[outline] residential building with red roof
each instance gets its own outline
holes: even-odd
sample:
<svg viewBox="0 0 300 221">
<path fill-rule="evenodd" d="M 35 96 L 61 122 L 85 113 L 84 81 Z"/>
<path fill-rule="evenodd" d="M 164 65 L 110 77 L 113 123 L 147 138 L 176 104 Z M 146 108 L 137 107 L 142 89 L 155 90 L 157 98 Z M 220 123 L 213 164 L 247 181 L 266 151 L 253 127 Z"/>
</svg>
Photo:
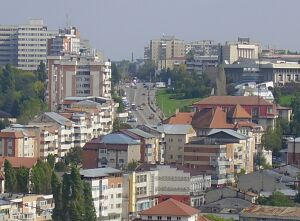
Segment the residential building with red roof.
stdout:
<svg viewBox="0 0 300 221">
<path fill-rule="evenodd" d="M 233 120 L 238 115 L 243 118 L 248 119 L 251 115 L 251 121 L 257 123 L 261 125 L 265 128 L 269 127 L 274 128 L 275 126 L 275 121 L 278 117 L 278 113 L 277 110 L 276 105 L 265 100 L 257 96 L 212 96 L 203 99 L 197 102 L 192 105 L 199 111 L 207 108 L 211 108 L 220 107 L 227 113 L 233 113 Z"/>
<path fill-rule="evenodd" d="M 140 219 L 141 221 L 156 220 L 160 220 L 164 221 L 169 220 L 193 221 L 198 221 L 199 215 L 199 210 L 171 198 L 158 204 L 158 205 L 152 207 L 139 213 Z"/>
</svg>

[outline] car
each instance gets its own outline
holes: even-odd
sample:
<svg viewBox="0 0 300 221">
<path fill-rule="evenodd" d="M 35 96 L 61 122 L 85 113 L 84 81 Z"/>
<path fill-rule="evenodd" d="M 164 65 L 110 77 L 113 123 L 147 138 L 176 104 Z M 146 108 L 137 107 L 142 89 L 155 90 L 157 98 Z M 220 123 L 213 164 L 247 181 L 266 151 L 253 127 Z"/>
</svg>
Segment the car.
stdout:
<svg viewBox="0 0 300 221">
<path fill-rule="evenodd" d="M 137 122 L 137 118 L 133 117 L 132 118 L 128 118 L 127 121 L 128 122 Z"/>
</svg>

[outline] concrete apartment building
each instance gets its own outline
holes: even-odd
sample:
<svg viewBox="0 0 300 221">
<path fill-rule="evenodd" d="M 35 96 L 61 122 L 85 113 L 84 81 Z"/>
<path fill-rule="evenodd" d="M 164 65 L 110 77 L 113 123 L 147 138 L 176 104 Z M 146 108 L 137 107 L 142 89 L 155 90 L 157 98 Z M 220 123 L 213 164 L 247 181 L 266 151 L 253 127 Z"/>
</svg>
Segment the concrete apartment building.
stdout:
<svg viewBox="0 0 300 221">
<path fill-rule="evenodd" d="M 0 156 L 5 157 L 38 157 L 38 149 L 38 145 L 37 141 L 36 136 L 35 134 L 29 131 L 23 129 L 13 128 L 7 128 L 0 131 Z"/>
<path fill-rule="evenodd" d="M 150 46 L 145 48 L 145 59 L 149 58 L 157 65 L 158 69 L 169 69 L 167 68 L 173 69 L 174 66 L 179 65 L 185 63 L 185 44 L 183 40 L 176 39 L 174 36 L 163 36 L 162 38 L 153 40 L 150 40 Z"/>
<path fill-rule="evenodd" d="M 42 20 L 30 20 L 29 24 L 19 25 L 0 25 L 0 65 L 10 64 L 24 70 L 36 70 L 38 65 L 42 62 L 46 63 L 47 49 L 47 40 L 52 37 L 56 35 L 57 33 L 53 31 L 49 31 L 45 25 L 44 25 Z"/>
<path fill-rule="evenodd" d="M 1 194 L 0 197 L 1 200 L 0 205 L 1 214 L 0 215 L 0 221 L 15 220 L 26 220 L 45 221 L 52 220 L 52 211 L 54 207 L 53 196 L 51 195 L 45 195 L 27 194 L 29 195 L 15 194 L 10 195 L 8 194 Z"/>
<path fill-rule="evenodd" d="M 129 177 L 129 188 L 130 186 L 129 195 L 130 196 L 129 203 L 129 212 L 135 214 L 151 207 L 167 199 L 172 198 L 187 204 L 197 207 L 204 204 L 204 191 L 211 187 L 211 181 L 210 176 L 202 173 L 198 170 L 194 170 L 189 168 L 178 165 L 164 165 L 146 164 L 142 164 L 135 169 L 135 170 Z"/>
<path fill-rule="evenodd" d="M 225 64 L 232 64 L 240 59 L 246 59 L 257 60 L 259 57 L 260 52 L 261 54 L 261 49 L 260 44 L 251 42 L 249 38 L 238 38 L 238 42 L 226 42 L 222 47 L 222 59 Z"/>
<path fill-rule="evenodd" d="M 49 145 L 48 147 L 51 153 L 52 152 L 57 153 L 58 158 L 63 158 L 69 151 L 70 149 L 74 147 L 75 136 L 74 133 L 74 122 L 73 122 L 57 113 L 53 112 L 46 112 L 33 119 L 30 123 L 29 121 L 29 125 L 38 127 L 42 127 L 57 128 L 57 132 L 55 131 L 56 129 L 54 129 L 52 138 L 56 138 L 56 133 L 57 135 L 58 139 L 58 145 L 51 146 L 51 149 Z M 49 153 L 44 153 L 44 156 L 48 155 Z M 47 140 L 43 139 L 45 140 L 43 141 L 47 143 Z M 52 142 L 49 139 L 48 143 Z M 47 151 L 46 148 L 42 151 Z"/>
<path fill-rule="evenodd" d="M 125 183 L 126 181 L 123 176 L 122 171 L 112 168 L 109 167 L 105 168 L 99 168 L 83 170 L 80 170 L 80 173 L 84 181 L 90 184 L 92 192 L 92 196 L 95 208 L 97 218 L 104 220 L 113 220 L 115 221 L 128 220 L 128 207 L 127 203 L 128 197 L 128 184 Z"/>
<path fill-rule="evenodd" d="M 140 162 L 141 158 L 140 149 L 140 142 L 126 135 L 119 133 L 112 133 L 92 140 L 86 143 L 83 149 L 83 169 L 89 169 L 101 167 L 112 167 L 118 169 L 126 169 L 129 163 L 135 161 Z"/>
<path fill-rule="evenodd" d="M 159 161 L 158 156 L 159 149 L 158 143 L 158 139 L 153 135 L 149 133 L 147 133 L 139 129 L 135 128 L 136 129 L 124 129 L 119 132 L 126 134 L 125 135 L 132 137 L 131 138 L 139 140 L 139 141 L 141 144 L 141 162 L 144 163 L 155 163 Z"/>
<path fill-rule="evenodd" d="M 66 55 L 64 56 L 48 56 L 48 97 L 50 110 L 55 111 L 61 109 L 63 102 L 66 97 L 84 97 L 93 96 L 111 98 L 111 61 L 104 62 L 93 56 L 77 55 Z"/>
<path fill-rule="evenodd" d="M 197 139 L 184 145 L 184 164 L 192 168 L 196 168 L 202 171 L 212 175 L 212 185 L 219 186 L 234 182 L 234 174 L 240 172 L 243 168 L 247 174 L 253 172 L 253 162 L 254 146 L 253 139 L 229 129 L 213 129 L 206 138 Z"/>
</svg>

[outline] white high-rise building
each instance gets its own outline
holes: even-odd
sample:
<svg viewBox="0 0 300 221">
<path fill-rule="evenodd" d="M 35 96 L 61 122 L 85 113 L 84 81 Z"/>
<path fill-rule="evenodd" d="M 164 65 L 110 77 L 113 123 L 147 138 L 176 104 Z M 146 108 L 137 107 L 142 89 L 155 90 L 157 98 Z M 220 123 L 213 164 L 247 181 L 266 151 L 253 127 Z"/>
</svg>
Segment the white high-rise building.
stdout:
<svg viewBox="0 0 300 221">
<path fill-rule="evenodd" d="M 53 31 L 48 31 L 47 26 L 44 25 L 42 20 L 30 20 L 29 24 L 19 25 L 0 25 L 0 65 L 11 64 L 21 69 L 26 70 L 36 70 L 40 62 L 46 62 L 47 48 L 47 40 L 53 36 L 57 35 L 57 32 Z"/>
</svg>

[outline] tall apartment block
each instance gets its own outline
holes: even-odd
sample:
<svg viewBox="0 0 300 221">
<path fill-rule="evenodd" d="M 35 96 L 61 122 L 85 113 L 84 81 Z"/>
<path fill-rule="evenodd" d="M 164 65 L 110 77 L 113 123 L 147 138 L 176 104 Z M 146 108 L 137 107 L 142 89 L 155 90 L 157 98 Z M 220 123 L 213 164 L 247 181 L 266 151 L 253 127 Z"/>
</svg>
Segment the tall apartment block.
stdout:
<svg viewBox="0 0 300 221">
<path fill-rule="evenodd" d="M 171 69 L 175 66 L 185 62 L 185 44 L 183 40 L 176 39 L 174 36 L 163 36 L 162 38 L 155 40 L 150 40 L 150 45 L 149 47 L 145 47 L 145 50 L 144 57 L 148 59 L 149 57 L 158 67 L 158 69 L 164 69 L 171 68 Z"/>
<path fill-rule="evenodd" d="M 251 42 L 249 38 L 238 38 L 238 42 L 226 42 L 224 46 L 222 46 L 222 53 L 223 61 L 226 63 L 231 64 L 240 59 L 250 59 L 254 60 L 259 58 L 259 55 L 261 51 L 261 47 L 260 44 Z"/>
<path fill-rule="evenodd" d="M 105 62 L 93 56 L 74 54 L 75 55 L 55 56 L 48 56 L 48 93 L 49 107 L 51 111 L 59 110 L 62 106 L 63 102 L 66 97 L 82 97 L 93 96 L 111 98 L 111 62 L 107 61 Z"/>
<path fill-rule="evenodd" d="M 53 36 L 55 36 L 57 33 L 53 31 L 48 31 L 47 26 L 44 25 L 42 20 L 30 20 L 29 24 L 21 25 L 0 25 L 0 65 L 11 64 L 21 69 L 26 70 L 36 70 L 40 62 L 46 62 L 47 48 L 47 40 Z"/>
</svg>

